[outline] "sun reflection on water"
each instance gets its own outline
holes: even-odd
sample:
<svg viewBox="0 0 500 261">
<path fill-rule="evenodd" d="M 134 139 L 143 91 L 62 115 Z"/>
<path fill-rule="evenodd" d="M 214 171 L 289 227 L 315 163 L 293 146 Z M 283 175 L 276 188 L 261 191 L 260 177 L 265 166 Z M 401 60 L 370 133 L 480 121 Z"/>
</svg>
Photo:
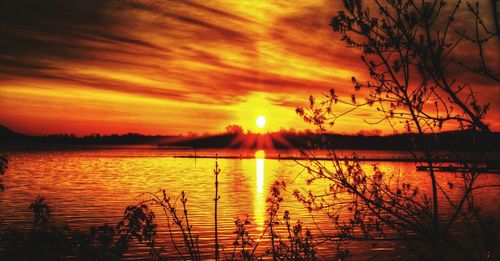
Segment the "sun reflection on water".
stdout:
<svg viewBox="0 0 500 261">
<path fill-rule="evenodd" d="M 260 150 L 255 153 L 256 167 L 256 192 L 254 200 L 254 212 L 255 224 L 257 225 L 257 229 L 262 230 L 264 226 L 265 212 L 265 207 L 266 203 L 265 203 L 264 180 L 264 169 L 265 152 L 262 150 Z"/>
<path fill-rule="evenodd" d="M 100 226 L 104 224 L 115 224 L 122 219 L 123 210 L 128 206 L 146 198 L 143 192 L 157 192 L 161 187 L 175 198 L 184 189 L 189 197 L 188 205 L 190 221 L 194 231 L 200 235 L 200 252 L 205 253 L 213 253 L 213 223 L 208 221 L 213 219 L 214 177 L 213 173 L 214 159 L 198 158 L 196 168 L 191 158 L 172 158 L 178 151 L 166 150 L 136 149 L 86 150 L 31 152 L 21 152 L 13 154 L 10 159 L 8 175 L 2 176 L 2 182 L 6 189 L 0 193 L 2 227 L 23 228 L 32 226 L 32 214 L 27 208 L 38 194 L 45 197 L 50 206 L 54 206 L 53 218 L 58 222 L 62 222 L 74 230 L 87 231 L 93 226 Z M 311 213 L 293 197 L 292 192 L 297 189 L 310 189 L 315 193 L 322 193 L 330 187 L 328 183 L 317 182 L 307 185 L 304 176 L 296 176 L 304 171 L 302 167 L 287 161 L 266 159 L 273 151 L 267 150 L 255 152 L 254 159 L 223 159 L 219 160 L 222 171 L 219 182 L 221 199 L 218 211 L 220 243 L 227 246 L 233 245 L 234 237 L 234 217 L 250 215 L 252 223 L 248 230 L 257 241 L 265 227 L 267 199 L 270 186 L 275 179 L 284 180 L 287 184 L 287 190 L 282 192 L 284 198 L 279 215 L 283 215 L 283 210 L 290 210 L 292 220 L 302 220 L 305 226 L 313 230 L 313 235 L 321 235 L 316 226 L 330 233 L 331 220 L 323 213 Z M 428 179 L 422 179 L 421 173 L 415 171 L 415 163 L 407 162 L 379 162 L 377 166 L 391 176 L 401 173 L 400 179 L 423 188 L 428 188 Z M 500 217 L 497 196 L 500 192 L 496 187 L 478 195 L 478 201 L 489 216 Z M 477 185 L 498 184 L 500 176 L 493 174 L 482 174 Z M 148 248 L 136 247 L 127 258 L 141 260 L 148 258 Z M 158 235 L 159 244 L 167 246 L 170 242 L 167 226 L 159 226 Z M 321 246 L 326 256 L 336 255 L 337 246 L 335 242 L 326 242 Z M 447 172 L 442 172 L 437 177 L 440 182 L 457 182 L 459 178 Z M 357 242 L 351 246 L 357 249 L 373 248 L 369 243 Z M 170 256 L 178 255 L 174 248 L 168 247 L 166 254 Z M 406 252 L 405 246 L 397 243 L 390 246 Z M 267 238 L 263 238 L 262 250 L 270 246 Z M 163 215 L 158 215 L 158 221 L 165 225 L 166 220 Z M 348 222 L 351 215 L 347 213 L 339 218 Z M 361 164 L 365 168 L 373 168 L 371 161 Z M 0 248 L 7 245 L 5 239 L 0 239 Z M 455 193 L 449 193 L 453 200 L 458 200 Z M 232 155 L 233 151 L 222 151 L 227 155 Z M 200 151 L 206 155 L 213 153 Z M 374 156 L 384 152 L 375 152 Z M 186 150 L 184 154 L 193 153 Z M 430 193 L 427 189 L 422 193 Z M 244 151 L 245 155 L 251 152 Z M 209 258 L 208 254 L 203 258 Z"/>
</svg>

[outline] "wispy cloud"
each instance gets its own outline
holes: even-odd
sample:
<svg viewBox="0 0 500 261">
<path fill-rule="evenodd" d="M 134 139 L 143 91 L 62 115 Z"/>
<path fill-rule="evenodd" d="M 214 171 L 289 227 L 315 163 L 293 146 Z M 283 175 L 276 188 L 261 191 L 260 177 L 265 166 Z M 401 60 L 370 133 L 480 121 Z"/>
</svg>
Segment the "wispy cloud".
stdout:
<svg viewBox="0 0 500 261">
<path fill-rule="evenodd" d="M 161 133 L 172 131 L 164 122 L 175 123 L 175 131 L 187 131 L 200 126 L 209 126 L 206 131 L 222 130 L 225 124 L 236 123 L 239 118 L 236 107 L 250 99 L 256 93 L 267 93 L 260 103 L 269 111 L 287 108 L 291 111 L 288 121 L 300 128 L 308 127 L 297 118 L 293 118 L 294 107 L 307 100 L 309 94 L 319 95 L 333 86 L 339 95 L 347 96 L 353 91 L 349 80 L 352 75 L 367 75 L 360 63 L 358 50 L 345 48 L 328 26 L 331 16 L 339 10 L 341 3 L 325 1 L 310 2 L 250 1 L 218 1 L 90 0 L 65 1 L 61 0 L 24 0 L 0 2 L 0 95 L 7 103 L 3 104 L 0 124 L 14 124 L 21 132 L 38 130 L 29 114 L 33 101 L 44 102 L 48 106 L 38 108 L 47 126 L 42 132 L 75 132 L 79 125 L 103 123 L 103 132 L 117 130 L 125 132 L 131 128 L 137 131 Z M 85 111 L 72 128 L 54 122 L 65 120 L 60 110 L 74 114 L 81 112 L 81 98 L 65 95 L 73 92 L 94 94 L 91 101 L 86 100 Z M 95 122 L 97 117 L 103 117 L 102 108 L 107 108 L 107 104 L 114 104 L 114 109 L 104 115 L 109 119 Z M 35 90 L 52 90 L 50 99 Z M 142 116 L 132 111 L 137 107 L 141 107 Z M 170 108 L 171 113 L 165 114 L 163 108 Z M 80 128 L 81 132 L 88 132 L 88 128 Z M 21 94 L 18 89 L 28 90 Z M 212 124 L 215 119 L 221 123 Z"/>
</svg>

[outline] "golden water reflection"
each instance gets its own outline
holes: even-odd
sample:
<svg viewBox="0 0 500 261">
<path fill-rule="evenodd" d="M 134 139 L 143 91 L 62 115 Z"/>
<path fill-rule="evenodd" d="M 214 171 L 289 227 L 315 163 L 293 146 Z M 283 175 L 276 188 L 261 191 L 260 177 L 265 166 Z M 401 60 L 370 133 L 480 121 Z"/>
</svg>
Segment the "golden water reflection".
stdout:
<svg viewBox="0 0 500 261">
<path fill-rule="evenodd" d="M 193 152 L 185 150 L 120 149 L 100 150 L 22 152 L 10 155 L 8 174 L 1 177 L 5 189 L 0 195 L 2 228 L 31 228 L 33 217 L 29 206 L 37 195 L 43 196 L 54 210 L 51 216 L 55 222 L 67 224 L 70 228 L 86 231 L 92 226 L 113 225 L 120 221 L 125 207 L 147 198 L 143 193 L 165 189 L 169 195 L 176 198 L 183 189 L 188 197 L 189 221 L 200 240 L 200 250 L 203 254 L 202 259 L 213 259 L 214 212 L 213 199 L 215 190 L 213 170 L 215 158 L 198 158 L 195 166 L 192 158 L 176 158 L 172 155 L 185 155 Z M 282 191 L 283 198 L 278 215 L 282 217 L 285 210 L 289 210 L 292 223 L 301 220 L 304 226 L 312 230 L 313 236 L 322 236 L 315 226 L 321 227 L 323 233 L 335 233 L 328 217 L 322 213 L 311 213 L 292 195 L 295 190 L 322 193 L 329 188 L 329 183 L 320 181 L 306 184 L 307 173 L 302 167 L 291 161 L 274 159 L 278 154 L 273 151 L 197 151 L 198 155 L 242 155 L 254 155 L 252 159 L 223 158 L 218 160 L 221 171 L 219 178 L 218 226 L 220 243 L 227 247 L 233 244 L 235 237 L 234 218 L 249 216 L 253 224 L 247 230 L 257 241 L 265 228 L 267 201 L 270 187 L 275 180 L 284 181 L 288 188 Z M 377 166 L 391 177 L 400 175 L 400 180 L 419 187 L 426 194 L 430 179 L 423 178 L 421 173 L 415 171 L 415 163 L 405 162 L 376 162 Z M 497 187 L 478 194 L 477 201 L 481 203 L 481 209 L 493 217 L 500 216 L 497 197 L 500 191 Z M 177 256 L 169 238 L 164 215 L 157 214 L 159 224 L 158 243 L 166 248 L 166 255 Z M 126 259 L 131 260 L 143 260 L 149 257 L 147 248 L 134 247 Z M 500 176 L 495 174 L 482 174 L 477 185 L 496 184 L 500 182 Z M 443 172 L 436 175 L 441 184 L 448 182 L 457 183 L 461 177 Z M 336 253 L 336 244 L 324 242 L 319 252 L 326 256 Z M 351 246 L 361 251 L 373 251 L 371 244 L 358 244 Z M 265 239 L 256 251 L 265 251 L 269 243 Z M 364 152 L 367 157 L 390 153 L 377 151 L 372 154 Z M 459 190 L 450 190 L 449 194 L 454 201 Z M 372 162 L 362 162 L 364 169 L 373 168 Z M 348 223 L 352 212 L 340 217 Z M 5 239 L 0 239 L 0 256 L 2 256 L 2 243 Z M 401 152 L 392 152 L 395 157 Z"/>
<path fill-rule="evenodd" d="M 265 150 L 260 150 L 255 153 L 256 169 L 256 191 L 254 199 L 254 221 L 256 226 L 258 230 L 262 231 L 264 227 L 265 217 L 265 209 L 266 205 L 265 198 L 264 182 L 265 176 L 264 178 L 265 164 L 264 165 L 265 157 Z"/>
</svg>

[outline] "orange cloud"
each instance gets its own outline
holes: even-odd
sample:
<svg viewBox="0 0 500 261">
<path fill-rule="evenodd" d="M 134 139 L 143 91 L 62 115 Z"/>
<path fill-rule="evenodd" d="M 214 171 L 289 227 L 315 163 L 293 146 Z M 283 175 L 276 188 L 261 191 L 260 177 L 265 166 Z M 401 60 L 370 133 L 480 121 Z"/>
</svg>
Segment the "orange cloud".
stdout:
<svg viewBox="0 0 500 261">
<path fill-rule="evenodd" d="M 252 130 L 257 114 L 267 114 L 269 130 L 310 128 L 293 112 L 296 106 L 306 103 L 310 93 L 317 96 L 334 86 L 338 95 L 347 97 L 352 93 L 351 75 L 366 75 L 357 50 L 345 48 L 328 26 L 331 16 L 340 9 L 339 3 L 317 2 L 284 3 L 276 1 L 217 1 L 208 3 L 204 1 L 151 1 L 133 0 L 125 1 L 105 0 L 56 2 L 31 0 L 0 5 L 1 38 L 0 47 L 0 123 L 19 131 L 35 134 L 60 133 L 86 134 L 91 133 L 141 132 L 147 134 L 174 134 L 191 131 L 204 132 L 222 131 L 227 124 L 238 124 Z M 379 117 L 367 108 L 336 123 L 336 130 L 347 132 L 364 128 L 374 128 L 363 120 Z M 499 89 L 483 84 L 488 93 L 481 98 L 497 97 L 493 104 L 491 115 L 498 115 Z M 492 116 L 493 128 L 499 129 L 497 116 Z M 387 126 L 375 127 L 387 130 Z"/>
</svg>

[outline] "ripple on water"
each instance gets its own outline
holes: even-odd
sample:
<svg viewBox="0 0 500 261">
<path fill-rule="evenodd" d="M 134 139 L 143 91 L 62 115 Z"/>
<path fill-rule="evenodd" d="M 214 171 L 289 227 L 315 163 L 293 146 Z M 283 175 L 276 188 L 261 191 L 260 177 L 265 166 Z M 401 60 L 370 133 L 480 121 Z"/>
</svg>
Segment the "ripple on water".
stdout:
<svg viewBox="0 0 500 261">
<path fill-rule="evenodd" d="M 184 189 L 188 198 L 189 217 L 194 231 L 200 235 L 200 248 L 207 258 L 212 256 L 213 238 L 214 159 L 204 159 L 173 158 L 171 155 L 191 152 L 159 150 L 138 150 L 113 150 L 46 152 L 28 152 L 11 154 L 8 173 L 3 178 L 4 192 L 0 193 L 1 217 L 3 221 L 1 230 L 10 227 L 28 230 L 32 221 L 32 214 L 28 207 L 38 194 L 44 197 L 53 210 L 53 219 L 56 224 L 67 224 L 72 228 L 85 230 L 94 225 L 108 224 L 113 225 L 118 222 L 126 206 L 137 202 L 145 198 L 141 194 L 147 192 L 156 192 L 162 188 L 175 197 Z M 258 164 L 255 159 L 219 159 L 219 165 L 222 171 L 219 177 L 219 189 L 221 197 L 219 203 L 219 237 L 226 250 L 231 249 L 234 236 L 234 218 L 249 215 L 253 223 L 250 227 L 251 233 L 258 239 L 265 217 L 266 205 L 265 201 L 268 189 L 275 179 L 284 180 L 287 184 L 287 189 L 284 193 L 285 200 L 281 207 L 290 211 L 292 220 L 302 220 L 306 226 L 314 229 L 315 221 L 328 232 L 330 226 L 325 216 L 316 213 L 313 221 L 310 213 L 293 198 L 292 191 L 306 187 L 304 180 L 306 174 L 302 168 L 290 161 L 268 160 L 264 159 Z M 378 162 L 379 167 L 386 172 L 398 175 L 401 180 L 424 188 L 429 182 L 419 173 L 415 173 L 415 163 L 399 163 Z M 500 193 L 498 189 L 479 196 L 478 201 L 493 215 L 500 216 L 500 208 L 496 198 L 491 196 Z M 367 253 L 367 251 L 388 252 L 404 246 L 392 244 L 374 247 L 355 244 L 351 246 L 353 252 Z M 165 218 L 158 214 L 160 242 L 165 244 L 169 239 Z M 131 260 L 145 257 L 148 251 L 142 246 L 136 246 L 125 256 Z M 325 244 L 318 246 L 319 253 L 324 257 L 336 250 L 333 246 Z M 500 175 L 483 175 L 480 182 L 486 184 L 500 181 Z M 314 183 L 310 188 L 317 191 L 323 191 L 328 185 L 323 183 Z M 438 178 L 455 179 L 453 175 L 446 173 L 440 173 Z M 197 153 L 208 155 L 214 151 L 202 152 Z M 0 248 L 5 244 L 0 239 Z M 219 152 L 219 154 L 235 152 Z M 264 239 L 263 246 L 268 240 Z"/>
</svg>

